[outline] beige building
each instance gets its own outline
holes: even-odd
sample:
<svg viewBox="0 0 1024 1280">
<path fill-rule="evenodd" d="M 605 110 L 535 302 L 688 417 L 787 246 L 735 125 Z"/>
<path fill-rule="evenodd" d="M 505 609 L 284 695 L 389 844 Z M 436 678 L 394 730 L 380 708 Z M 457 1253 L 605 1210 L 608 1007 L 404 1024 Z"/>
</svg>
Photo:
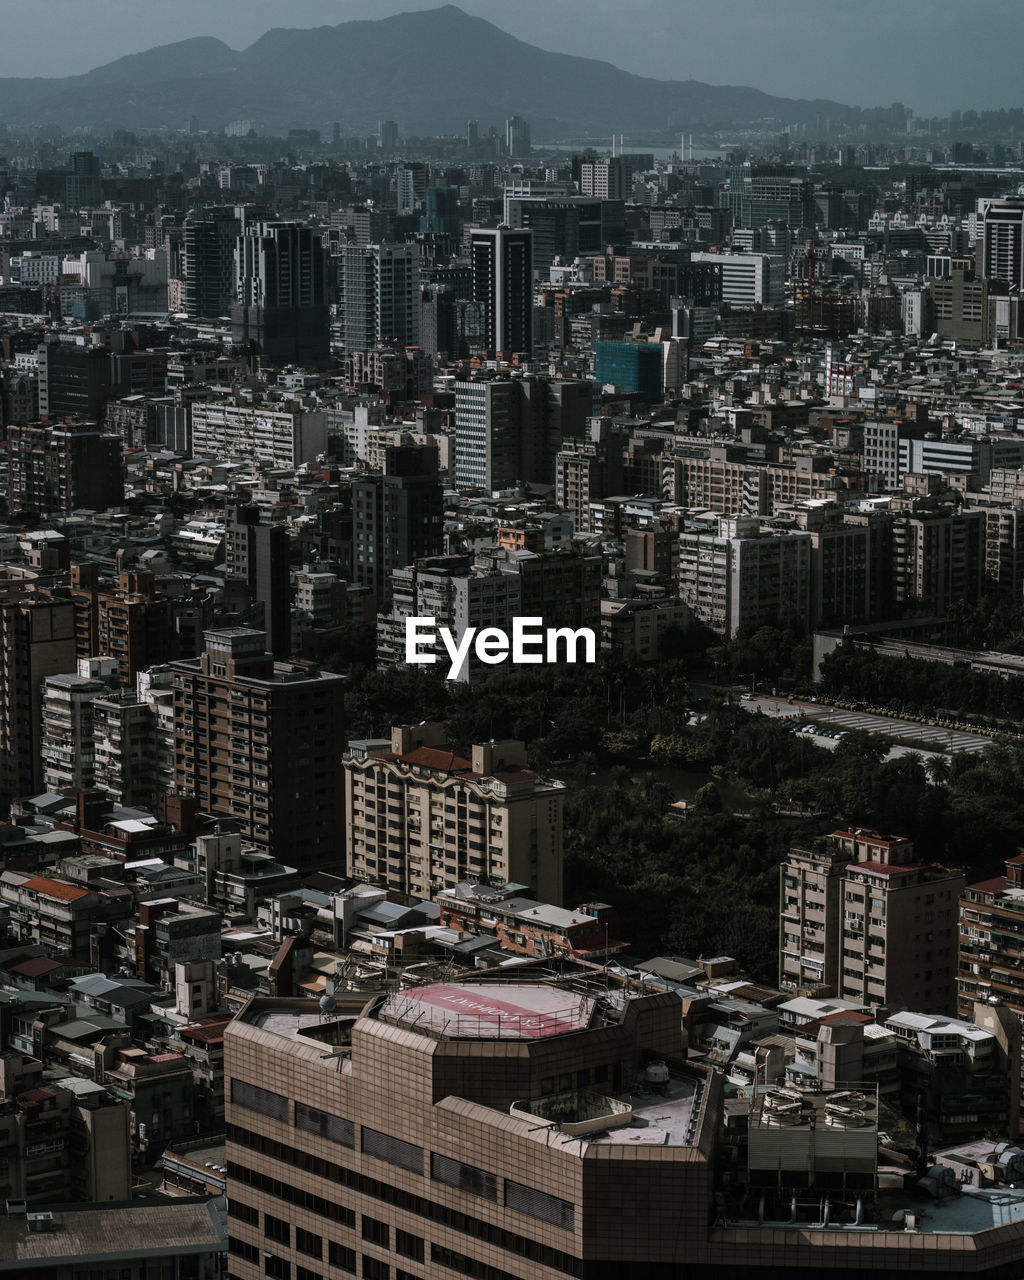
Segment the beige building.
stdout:
<svg viewBox="0 0 1024 1280">
<path fill-rule="evenodd" d="M 564 783 L 540 778 L 527 767 L 524 744 L 511 741 L 475 745 L 468 760 L 446 743 L 442 724 L 393 728 L 391 740 L 351 741 L 343 761 L 344 773 L 347 874 L 428 898 L 439 888 L 450 888 L 463 879 L 503 885 L 510 882 L 529 887 L 539 900 L 559 905 L 562 901 Z"/>
<path fill-rule="evenodd" d="M 229 1280 L 358 1276 L 381 1280 L 467 1276 L 494 1280 L 737 1280 L 744 1275 L 789 1280 L 794 1276 L 979 1276 L 1010 1280 L 1019 1267 L 1024 1197 L 1004 1187 L 986 1197 L 909 1193 L 879 1188 L 877 1090 L 757 1089 L 753 1100 L 724 1103 L 720 1078 L 711 1067 L 684 1062 L 679 996 L 582 966 L 557 979 L 526 969 L 498 979 L 453 980 L 378 996 L 362 1006 L 321 1008 L 309 1000 L 252 998 L 226 1030 Z"/>
<path fill-rule="evenodd" d="M 957 906 L 965 879 L 937 865 L 922 865 L 910 840 L 860 830 L 836 831 L 810 850 L 793 849 L 780 871 L 780 987 L 807 995 L 832 995 L 873 1008 L 888 1006 L 944 1014 L 954 1012 L 957 938 Z"/>
</svg>

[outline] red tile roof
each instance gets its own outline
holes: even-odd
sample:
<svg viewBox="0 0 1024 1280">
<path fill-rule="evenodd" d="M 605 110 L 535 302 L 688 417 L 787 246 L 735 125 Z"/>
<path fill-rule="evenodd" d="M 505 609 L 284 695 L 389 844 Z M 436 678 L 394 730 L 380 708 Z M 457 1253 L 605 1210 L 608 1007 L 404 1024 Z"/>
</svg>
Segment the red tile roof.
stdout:
<svg viewBox="0 0 1024 1280">
<path fill-rule="evenodd" d="M 64 963 L 45 956 L 41 956 L 28 959 L 17 964 L 9 966 L 9 971 L 24 977 L 33 978 L 47 974 L 64 967 Z"/>
<path fill-rule="evenodd" d="M 22 887 L 43 895 L 69 901 L 73 901 L 88 895 L 90 891 L 44 877 L 38 876 L 24 882 Z"/>
<path fill-rule="evenodd" d="M 923 866 L 919 865 L 899 865 L 868 861 L 848 864 L 846 869 L 884 876 L 897 876 L 917 872 L 933 871 L 937 869 L 932 865 Z"/>
<path fill-rule="evenodd" d="M 1009 884 L 1006 876 L 1002 876 L 967 886 L 970 889 L 990 893 L 999 893 L 1005 890 Z"/>
<path fill-rule="evenodd" d="M 460 756 L 451 748 L 421 747 L 396 758 L 402 762 L 449 773 L 461 772 L 472 769 L 471 762 Z"/>
</svg>

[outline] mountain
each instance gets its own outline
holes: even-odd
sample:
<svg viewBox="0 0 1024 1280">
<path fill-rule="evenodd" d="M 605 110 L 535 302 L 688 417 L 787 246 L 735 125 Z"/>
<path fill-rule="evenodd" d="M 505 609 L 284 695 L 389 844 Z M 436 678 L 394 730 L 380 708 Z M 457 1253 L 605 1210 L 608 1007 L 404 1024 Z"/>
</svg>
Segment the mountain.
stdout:
<svg viewBox="0 0 1024 1280">
<path fill-rule="evenodd" d="M 125 57 L 78 76 L 50 79 L 0 79 L 0 120 L 15 126 L 90 126 L 99 133 L 118 128 L 180 128 L 193 113 L 203 128 L 218 129 L 236 119 L 252 119 L 271 132 L 340 122 L 343 134 L 373 133 L 381 117 L 397 120 L 403 136 L 464 131 L 467 119 L 478 119 L 484 129 L 516 113 L 530 120 L 536 138 L 577 130 L 596 133 L 687 130 L 766 119 L 813 123 L 816 117 L 847 118 L 851 109 L 835 102 L 793 100 L 742 87 L 713 86 L 694 81 L 662 81 L 627 73 L 606 62 L 538 49 L 451 5 L 440 8 L 305 30 L 281 28 L 271 29 L 245 50 L 235 51 L 215 38 L 194 38 Z"/>
</svg>

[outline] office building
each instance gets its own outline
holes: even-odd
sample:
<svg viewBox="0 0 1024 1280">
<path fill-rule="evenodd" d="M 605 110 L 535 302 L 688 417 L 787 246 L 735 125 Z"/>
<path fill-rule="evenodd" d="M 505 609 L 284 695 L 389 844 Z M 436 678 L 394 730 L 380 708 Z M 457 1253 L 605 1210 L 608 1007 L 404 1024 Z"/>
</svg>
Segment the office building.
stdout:
<svg viewBox="0 0 1024 1280">
<path fill-rule="evenodd" d="M 342 678 L 306 665 L 278 663 L 265 650 L 265 634 L 244 627 L 205 632 L 206 650 L 199 659 L 171 663 L 174 681 L 175 788 L 179 794 L 194 796 L 202 811 L 233 819 L 244 838 L 283 863 L 304 870 L 339 867 L 342 854 L 341 755 L 344 748 Z"/>
<path fill-rule="evenodd" d="M 461 221 L 459 199 L 459 189 L 455 187 L 447 187 L 427 186 L 424 191 L 424 214 L 420 221 L 420 231 L 428 234 L 457 236 L 461 228 Z"/>
<path fill-rule="evenodd" d="M 294 363 L 304 366 L 323 366 L 330 358 L 329 306 L 327 295 L 327 251 L 317 230 L 297 223 L 261 222 L 245 226 L 234 249 L 235 297 L 232 307 L 232 333 L 235 343 L 250 343 L 268 363 Z"/>
<path fill-rule="evenodd" d="M 391 596 L 391 576 L 395 569 L 411 565 L 416 559 L 440 555 L 443 550 L 443 487 L 438 474 L 438 451 L 433 445 L 387 445 L 384 450 L 382 474 L 361 476 L 352 481 L 353 552 L 352 557 L 352 581 L 371 589 L 382 606 Z"/>
<path fill-rule="evenodd" d="M 626 157 L 616 156 L 594 161 L 583 161 L 580 167 L 580 191 L 585 196 L 591 196 L 604 200 L 628 200 L 632 194 L 633 176 L 632 164 Z"/>
<path fill-rule="evenodd" d="M 507 358 L 518 353 L 532 354 L 533 341 L 533 300 L 532 289 L 533 267 L 532 233 L 527 229 L 501 228 L 474 228 L 470 234 L 470 251 L 472 271 L 472 300 L 483 306 L 486 350 Z"/>
<path fill-rule="evenodd" d="M 185 217 L 182 232 L 182 244 L 184 279 L 184 310 L 190 318 L 218 318 L 228 315 L 237 296 L 235 266 L 235 251 L 238 237 L 245 225 L 246 207 L 237 205 L 204 208 L 201 212 L 193 211 Z"/>
<path fill-rule="evenodd" d="M 603 252 L 607 244 L 622 241 L 625 231 L 623 200 L 609 201 L 587 196 L 572 195 L 514 194 L 522 184 L 506 187 L 504 199 L 504 220 L 512 229 L 529 229 L 532 233 L 532 270 L 537 279 L 546 279 L 556 258 L 563 264 L 571 264 L 578 256 Z"/>
<path fill-rule="evenodd" d="M 912 600 L 935 615 L 944 614 L 955 601 L 976 601 L 981 595 L 985 558 L 985 513 L 979 510 L 965 511 L 924 499 L 913 504 L 912 510 L 895 512 L 892 524 L 892 599 L 900 606 Z"/>
<path fill-rule="evenodd" d="M 524 745 L 513 740 L 473 746 L 470 760 L 458 754 L 445 738 L 443 724 L 392 727 L 390 742 L 350 742 L 344 759 L 347 874 L 426 898 L 465 879 L 500 886 L 511 883 L 527 887 L 541 902 L 562 903 L 562 817 L 565 783 L 543 779 L 528 768 Z"/>
<path fill-rule="evenodd" d="M 906 1008 L 938 1014 L 954 1011 L 958 904 L 964 877 L 916 858 L 911 840 L 859 830 L 850 832 L 838 830 L 809 849 L 793 849 L 780 871 L 780 987 L 811 996 L 832 995 L 870 1007 Z"/>
<path fill-rule="evenodd" d="M 721 274 L 721 300 L 737 307 L 778 307 L 784 304 L 786 296 L 786 276 L 787 264 L 765 254 L 751 253 L 716 254 L 700 252 L 691 255 L 691 262 L 718 266 Z"/>
<path fill-rule="evenodd" d="M 70 209 L 78 210 L 102 204 L 101 160 L 96 155 L 89 151 L 74 152 L 71 157 L 71 170 L 65 180 L 65 201 Z"/>
<path fill-rule="evenodd" d="M 661 343 L 645 342 L 597 342 L 595 356 L 595 379 L 601 386 L 612 386 L 619 392 L 639 395 L 651 402 L 660 402 L 664 392 L 663 362 L 664 354 Z"/>
<path fill-rule="evenodd" d="M 341 1272 L 369 1277 L 468 1275 L 494 1280 L 650 1280 L 734 1280 L 753 1271 L 769 1280 L 817 1274 L 941 1277 L 952 1273 L 1008 1280 L 1015 1266 L 1020 1225 L 1005 1212 L 1013 1192 L 961 1197 L 955 1173 L 949 1176 L 950 1193 L 924 1199 L 879 1185 L 880 1110 L 876 1085 L 843 1094 L 812 1086 L 794 1096 L 761 1086 L 752 1098 L 743 1139 L 729 1123 L 720 1078 L 708 1065 L 684 1062 L 677 994 L 579 966 L 562 976 L 472 977 L 405 989 L 370 1004 L 339 998 L 324 1016 L 306 1000 L 254 997 L 225 1030 L 230 1276 L 235 1280 Z M 916 1205 L 928 1212 L 919 1229 Z"/>
</svg>

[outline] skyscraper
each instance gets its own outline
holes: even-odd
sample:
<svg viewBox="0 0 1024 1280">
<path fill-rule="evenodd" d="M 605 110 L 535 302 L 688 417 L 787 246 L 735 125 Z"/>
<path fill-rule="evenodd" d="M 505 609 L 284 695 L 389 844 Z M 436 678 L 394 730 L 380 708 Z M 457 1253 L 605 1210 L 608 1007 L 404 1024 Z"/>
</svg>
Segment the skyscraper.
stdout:
<svg viewBox="0 0 1024 1280">
<path fill-rule="evenodd" d="M 266 359 L 274 363 L 325 364 L 330 357 L 329 310 L 327 298 L 327 252 L 318 233 L 312 228 L 295 223 L 261 222 L 245 229 L 236 242 L 234 256 L 236 298 L 232 308 L 233 336 L 236 342 L 254 342 Z"/>
<path fill-rule="evenodd" d="M 438 475 L 438 452 L 436 446 L 414 445 L 394 445 L 384 449 L 383 474 L 364 476 L 352 482 L 354 533 L 352 580 L 359 585 L 372 588 L 380 604 L 391 597 L 391 572 L 420 558 L 439 555 L 443 548 L 443 488 Z"/>
<path fill-rule="evenodd" d="M 1024 286 L 1024 199 L 991 200 L 985 208 L 978 267 L 978 274 L 987 279 L 1000 279 L 1015 287 Z"/>
<path fill-rule="evenodd" d="M 472 300 L 483 305 L 485 317 L 485 345 L 488 350 L 507 355 L 532 352 L 532 240 L 532 231 L 501 226 L 497 228 L 477 228 L 471 232 Z"/>
<path fill-rule="evenodd" d="M 286 659 L 291 652 L 291 599 L 289 561 L 289 539 L 287 529 L 282 525 L 260 524 L 260 508 L 254 504 L 237 504 L 230 510 L 226 531 L 226 558 L 227 578 L 245 583 L 252 599 L 263 604 L 264 616 L 263 623 L 267 638 L 267 649 L 275 658 Z"/>
<path fill-rule="evenodd" d="M 178 794 L 193 795 L 204 811 L 234 819 L 244 838 L 286 864 L 309 870 L 340 866 L 343 824 L 341 755 L 344 749 L 343 678 L 305 665 L 278 663 L 265 650 L 265 633 L 240 627 L 205 632 L 206 651 L 200 658 L 173 663 L 175 787 Z"/>
<path fill-rule="evenodd" d="M 509 156 L 525 156 L 531 153 L 531 133 L 529 123 L 518 115 L 514 115 L 506 121 L 506 151 Z"/>
<path fill-rule="evenodd" d="M 343 344 L 346 353 L 368 349 L 381 342 L 397 342 L 404 345 L 417 345 L 419 341 L 420 296 L 419 277 L 419 247 L 414 244 L 346 245 L 340 258 Z"/>
</svg>

